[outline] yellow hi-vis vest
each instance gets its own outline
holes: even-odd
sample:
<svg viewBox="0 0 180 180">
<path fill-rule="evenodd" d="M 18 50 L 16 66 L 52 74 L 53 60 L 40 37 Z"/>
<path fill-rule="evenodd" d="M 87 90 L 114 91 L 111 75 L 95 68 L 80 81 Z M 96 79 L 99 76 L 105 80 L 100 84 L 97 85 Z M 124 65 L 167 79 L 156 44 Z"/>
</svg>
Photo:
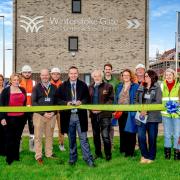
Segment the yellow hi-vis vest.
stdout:
<svg viewBox="0 0 180 180">
<path fill-rule="evenodd" d="M 167 86 L 166 81 L 165 81 L 161 84 L 162 94 L 162 101 L 165 106 L 166 102 L 171 100 L 172 101 L 179 102 L 179 97 L 178 95 L 180 87 L 180 83 L 176 80 L 174 85 L 170 93 L 169 90 Z M 162 116 L 174 118 L 180 118 L 178 114 L 177 113 L 173 113 L 171 114 L 166 111 L 161 111 Z"/>
</svg>

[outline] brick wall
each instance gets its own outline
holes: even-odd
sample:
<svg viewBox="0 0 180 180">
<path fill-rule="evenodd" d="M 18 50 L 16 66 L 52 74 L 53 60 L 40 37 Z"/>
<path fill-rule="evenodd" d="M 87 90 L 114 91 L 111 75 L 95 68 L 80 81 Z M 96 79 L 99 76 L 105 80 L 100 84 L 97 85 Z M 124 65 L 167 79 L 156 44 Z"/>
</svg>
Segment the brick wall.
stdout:
<svg viewBox="0 0 180 180">
<path fill-rule="evenodd" d="M 103 68 L 103 64 L 107 62 L 111 62 L 114 68 L 114 73 L 118 73 L 123 69 L 128 67 L 129 68 L 134 69 L 135 65 L 139 63 L 147 64 L 146 60 L 148 56 L 148 0 L 82 0 L 82 14 L 71 14 L 71 0 L 14 0 L 14 47 L 15 51 L 14 56 L 14 70 L 19 71 L 23 65 L 28 64 L 32 66 L 34 73 L 38 73 L 43 68 L 51 68 L 55 66 L 60 67 L 62 73 L 67 73 L 68 68 L 72 65 L 78 66 L 80 73 L 91 73 L 94 68 Z M 43 16 L 43 23 L 44 27 L 37 32 L 26 32 L 21 26 L 22 15 L 33 18 L 37 16 Z M 79 49 L 74 58 L 68 51 L 68 36 L 79 36 Z M 140 26 L 136 29 L 131 28 L 129 30 L 127 20 L 131 20 L 136 19 L 140 22 Z M 77 22 L 81 20 L 84 22 L 84 25 L 80 23 L 72 24 L 73 20 Z M 56 23 L 51 24 L 55 17 Z"/>
</svg>

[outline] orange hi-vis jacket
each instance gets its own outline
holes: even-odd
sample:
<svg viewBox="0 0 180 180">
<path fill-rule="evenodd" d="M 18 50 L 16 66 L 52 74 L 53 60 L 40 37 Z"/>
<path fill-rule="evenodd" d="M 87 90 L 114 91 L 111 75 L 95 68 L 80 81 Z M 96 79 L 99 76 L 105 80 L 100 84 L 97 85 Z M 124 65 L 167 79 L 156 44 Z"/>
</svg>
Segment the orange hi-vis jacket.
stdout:
<svg viewBox="0 0 180 180">
<path fill-rule="evenodd" d="M 20 83 L 20 87 L 22 87 L 26 90 L 27 100 L 26 106 L 27 104 L 27 106 L 31 106 L 32 104 L 31 97 L 33 88 L 36 84 L 36 82 L 34 80 L 30 79 L 25 79 L 23 77 Z"/>
<path fill-rule="evenodd" d="M 52 84 L 57 88 L 62 84 L 62 81 L 60 80 L 56 81 L 56 82 L 52 80 L 49 82 Z"/>
</svg>

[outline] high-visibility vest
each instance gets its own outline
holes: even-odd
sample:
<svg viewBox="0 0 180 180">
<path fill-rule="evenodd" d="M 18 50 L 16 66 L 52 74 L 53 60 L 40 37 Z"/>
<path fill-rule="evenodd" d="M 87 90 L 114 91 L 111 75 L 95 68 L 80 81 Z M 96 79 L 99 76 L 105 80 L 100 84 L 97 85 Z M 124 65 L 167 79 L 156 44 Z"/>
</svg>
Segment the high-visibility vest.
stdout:
<svg viewBox="0 0 180 180">
<path fill-rule="evenodd" d="M 34 80 L 30 79 L 25 79 L 23 78 L 20 83 L 20 87 L 23 87 L 26 91 L 27 95 L 26 93 L 27 97 L 27 101 L 26 104 L 27 106 L 31 106 L 32 104 L 31 98 L 32 94 L 33 87 L 35 86 L 36 82 Z"/>
<path fill-rule="evenodd" d="M 62 81 L 60 80 L 56 81 L 56 82 L 52 80 L 49 82 L 52 84 L 57 88 L 62 84 Z"/>
<path fill-rule="evenodd" d="M 170 101 L 170 100 L 172 101 L 179 102 L 179 95 L 180 83 L 176 80 L 174 85 L 171 91 L 169 93 L 169 91 L 166 81 L 165 81 L 161 84 L 162 94 L 162 101 L 165 106 L 166 102 Z M 176 113 L 169 114 L 167 111 L 161 111 L 162 116 L 174 118 L 179 118 L 179 115 Z"/>
</svg>

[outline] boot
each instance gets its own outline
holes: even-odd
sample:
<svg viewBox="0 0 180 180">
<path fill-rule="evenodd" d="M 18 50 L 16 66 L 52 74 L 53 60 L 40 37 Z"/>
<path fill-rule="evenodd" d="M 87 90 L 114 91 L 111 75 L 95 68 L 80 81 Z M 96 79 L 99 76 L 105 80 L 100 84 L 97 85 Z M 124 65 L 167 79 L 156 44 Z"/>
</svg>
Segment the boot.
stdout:
<svg viewBox="0 0 180 180">
<path fill-rule="evenodd" d="M 174 160 L 180 160 L 180 150 L 176 149 L 174 149 Z"/>
<path fill-rule="evenodd" d="M 171 157 L 171 148 L 166 148 L 165 146 L 164 151 L 165 159 L 170 159 Z"/>
</svg>

